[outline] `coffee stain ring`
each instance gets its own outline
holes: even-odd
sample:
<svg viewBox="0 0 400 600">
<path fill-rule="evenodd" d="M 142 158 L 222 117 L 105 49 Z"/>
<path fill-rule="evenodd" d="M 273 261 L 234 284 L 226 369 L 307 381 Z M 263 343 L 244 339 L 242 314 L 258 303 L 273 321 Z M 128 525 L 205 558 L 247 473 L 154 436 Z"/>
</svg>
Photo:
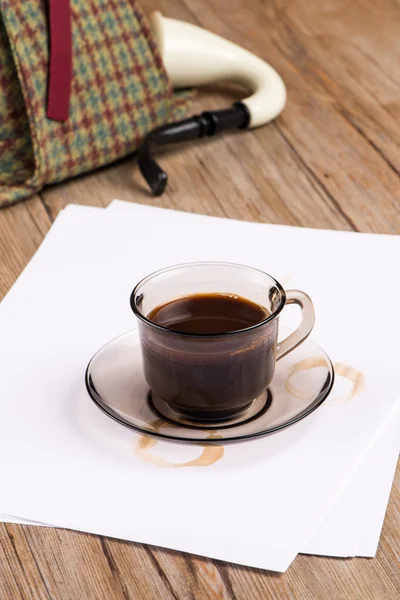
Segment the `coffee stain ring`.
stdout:
<svg viewBox="0 0 400 600">
<path fill-rule="evenodd" d="M 341 363 L 333 363 L 335 377 L 342 377 L 350 381 L 352 387 L 348 392 L 337 397 L 329 398 L 325 405 L 328 406 L 336 406 L 348 402 L 365 390 L 365 377 L 363 373 L 354 367 Z M 293 376 L 302 371 L 325 366 L 325 360 L 321 357 L 309 357 L 295 364 L 290 371 L 285 383 L 286 390 L 293 396 L 301 400 L 309 400 L 307 393 L 297 388 L 292 381 Z"/>
<path fill-rule="evenodd" d="M 144 461 L 161 467 L 168 468 L 199 467 L 209 466 L 221 460 L 224 455 L 224 446 L 220 445 L 202 445 L 202 453 L 194 459 L 180 463 L 171 462 L 160 456 L 155 455 L 148 451 L 157 446 L 158 440 L 152 437 L 140 434 L 136 439 L 134 452 L 137 457 Z M 158 432 L 162 426 L 166 425 L 170 427 L 175 426 L 160 419 L 158 419 L 152 423 L 153 430 Z M 208 439 L 220 439 L 223 437 L 215 433 L 211 433 Z"/>
</svg>

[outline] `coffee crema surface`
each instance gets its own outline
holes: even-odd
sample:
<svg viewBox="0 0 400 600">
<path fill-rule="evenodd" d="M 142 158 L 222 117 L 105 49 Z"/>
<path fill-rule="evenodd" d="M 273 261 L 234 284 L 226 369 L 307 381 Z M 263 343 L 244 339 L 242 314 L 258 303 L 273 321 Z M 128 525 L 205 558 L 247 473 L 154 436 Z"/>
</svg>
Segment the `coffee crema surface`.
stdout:
<svg viewBox="0 0 400 600">
<path fill-rule="evenodd" d="M 148 319 L 157 324 L 179 332 L 194 334 L 220 334 L 237 331 L 251 327 L 261 322 L 269 316 L 268 311 L 263 307 L 247 299 L 237 295 L 224 293 L 206 293 L 192 295 L 175 299 L 153 309 L 148 316 Z"/>
</svg>

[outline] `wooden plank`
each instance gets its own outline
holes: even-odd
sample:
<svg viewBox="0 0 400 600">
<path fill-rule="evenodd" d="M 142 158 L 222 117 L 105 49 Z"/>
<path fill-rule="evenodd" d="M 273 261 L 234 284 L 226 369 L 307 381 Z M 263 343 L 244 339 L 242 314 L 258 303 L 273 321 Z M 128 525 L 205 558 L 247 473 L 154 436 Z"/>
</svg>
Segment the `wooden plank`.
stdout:
<svg viewBox="0 0 400 600">
<path fill-rule="evenodd" d="M 399 171 L 400 164 L 399 85 L 398 81 L 400 6 L 389 0 L 346 3 L 341 0 L 254 2 L 248 5 L 241 0 L 141 0 L 147 12 L 158 7 L 165 15 L 195 22 L 259 54 L 279 70 L 287 84 L 289 96 L 287 109 L 276 122 L 252 132 L 241 132 L 164 151 L 159 160 L 171 177 L 166 195 L 156 199 L 149 195 L 132 158 L 72 181 L 48 188 L 39 196 L 0 212 L 0 298 L 4 295 L 34 253 L 59 210 L 71 202 L 105 207 L 115 197 L 127 200 L 195 212 L 275 223 L 400 234 Z M 398 469 L 376 559 L 341 560 L 299 555 L 286 574 L 276 574 L 131 543 L 70 531 L 0 524 L 0 598 L 110 599 L 145 598 L 200 599 L 312 599 L 374 600 L 398 598 L 400 586 L 398 569 L 400 486 L 400 473 Z M 199 93 L 192 110 L 226 106 L 243 96 L 241 90 L 216 87 Z"/>
<path fill-rule="evenodd" d="M 37 249 L 50 226 L 51 222 L 42 204 L 40 197 L 36 195 L 25 202 L 4 210 L 0 211 L 0 300 L 1 300 Z"/>
<path fill-rule="evenodd" d="M 51 598 L 82 598 L 90 600 L 105 600 L 114 599 L 123 600 L 141 598 L 169 598 L 171 589 L 168 579 L 160 577 L 159 568 L 155 565 L 149 550 L 140 545 L 67 530 L 32 527 L 18 527 L 18 531 L 23 529 L 36 563 L 39 567 L 41 576 L 47 587 Z"/>
<path fill-rule="evenodd" d="M 251 5 L 251 11 L 239 0 L 220 0 L 216 3 L 208 3 L 208 10 L 202 10 L 203 3 L 197 0 L 184 3 L 201 25 L 244 46 L 269 61 L 282 75 L 288 87 L 288 103 L 285 111 L 272 125 L 254 131 L 254 135 L 267 142 L 270 128 L 277 128 L 297 155 L 303 171 L 324 190 L 329 199 L 351 227 L 359 230 L 386 233 L 400 232 L 400 220 L 398 175 L 369 142 L 364 138 L 342 114 L 337 99 L 331 96 L 314 68 L 314 57 L 310 57 L 300 40 L 287 25 L 273 3 Z M 291 209 L 298 201 L 295 194 L 284 199 Z M 347 15 L 344 9 L 341 16 L 345 20 Z M 292 178 L 296 183 L 296 174 L 292 174 Z"/>
</svg>

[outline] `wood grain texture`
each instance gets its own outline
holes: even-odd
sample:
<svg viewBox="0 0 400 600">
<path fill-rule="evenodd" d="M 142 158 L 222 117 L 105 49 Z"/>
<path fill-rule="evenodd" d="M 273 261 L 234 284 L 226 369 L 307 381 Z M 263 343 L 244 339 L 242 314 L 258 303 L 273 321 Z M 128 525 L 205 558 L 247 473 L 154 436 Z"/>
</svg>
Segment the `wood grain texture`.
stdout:
<svg viewBox="0 0 400 600">
<path fill-rule="evenodd" d="M 341 0 L 285 0 L 244 2 L 237 0 L 141 0 L 146 12 L 159 8 L 165 15 L 194 22 L 234 41 L 265 58 L 281 73 L 288 87 L 288 104 L 283 114 L 274 123 L 254 131 L 233 134 L 163 152 L 160 161 L 171 177 L 166 195 L 155 200 L 148 194 L 132 158 L 75 180 L 46 189 L 43 193 L 0 213 L 0 299 L 5 294 L 34 253 L 60 209 L 72 202 L 104 207 L 114 198 L 201 213 L 251 220 L 314 227 L 400 234 L 400 74 L 400 4 L 393 0 L 345 2 Z M 400 596 L 399 564 L 400 542 L 400 472 L 398 468 L 376 559 L 333 559 L 300 555 L 285 574 L 274 574 L 151 547 L 71 531 L 0 524 L 0 598 L 15 599 L 99 600 L 156 599 L 277 599 L 394 600 Z M 226 106 L 241 97 L 241 90 L 226 87 L 203 90 L 195 99 L 195 110 Z"/>
</svg>

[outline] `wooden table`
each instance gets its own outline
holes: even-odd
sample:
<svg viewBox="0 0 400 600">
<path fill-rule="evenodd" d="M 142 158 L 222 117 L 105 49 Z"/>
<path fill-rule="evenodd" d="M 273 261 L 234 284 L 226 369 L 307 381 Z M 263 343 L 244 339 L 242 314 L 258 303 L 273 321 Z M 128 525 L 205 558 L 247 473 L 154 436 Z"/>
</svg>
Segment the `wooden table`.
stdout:
<svg viewBox="0 0 400 600">
<path fill-rule="evenodd" d="M 281 73 L 288 87 L 288 104 L 282 116 L 270 125 L 254 131 L 229 135 L 165 153 L 161 162 L 171 176 L 167 193 L 157 200 L 148 195 L 132 158 L 87 176 L 47 189 L 25 202 L 0 212 L 0 293 L 3 297 L 38 247 L 59 210 L 70 202 L 105 206 L 114 198 L 201 213 L 265 222 L 382 233 L 400 233 L 400 4 L 394 0 L 345 2 L 341 0 L 286 0 L 245 2 L 241 0 L 141 0 L 148 13 L 157 7 L 166 15 L 197 23 L 261 55 Z M 70 531 L 0 524 L 0 599 L 120 599 L 259 599 L 399 599 L 399 527 L 400 479 L 398 470 L 376 559 L 332 559 L 299 555 L 285 575 L 241 567 L 152 547 Z M 241 96 L 239 90 L 214 88 L 198 95 L 195 109 L 226 106 Z"/>
</svg>

